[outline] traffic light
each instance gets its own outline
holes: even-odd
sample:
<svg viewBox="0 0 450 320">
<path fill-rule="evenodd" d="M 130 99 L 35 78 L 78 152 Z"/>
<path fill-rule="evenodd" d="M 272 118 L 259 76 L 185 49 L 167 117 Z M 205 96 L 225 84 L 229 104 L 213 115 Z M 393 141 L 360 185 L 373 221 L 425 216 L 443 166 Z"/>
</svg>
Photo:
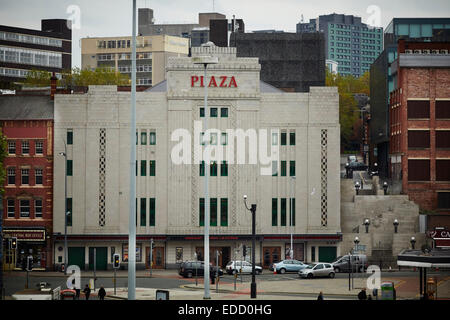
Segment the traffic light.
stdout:
<svg viewBox="0 0 450 320">
<path fill-rule="evenodd" d="M 247 249 L 246 245 L 243 245 L 243 256 L 245 257 L 247 254 Z"/>
<path fill-rule="evenodd" d="M 118 269 L 120 266 L 120 255 L 116 253 L 115 255 L 114 253 L 113 260 L 113 268 Z"/>
<path fill-rule="evenodd" d="M 26 264 L 26 270 L 28 271 L 32 271 L 33 267 L 33 258 L 31 255 L 27 257 Z"/>
<path fill-rule="evenodd" d="M 15 249 L 13 250 L 17 249 L 17 239 L 16 237 L 12 237 L 11 240 L 11 249 Z"/>
</svg>

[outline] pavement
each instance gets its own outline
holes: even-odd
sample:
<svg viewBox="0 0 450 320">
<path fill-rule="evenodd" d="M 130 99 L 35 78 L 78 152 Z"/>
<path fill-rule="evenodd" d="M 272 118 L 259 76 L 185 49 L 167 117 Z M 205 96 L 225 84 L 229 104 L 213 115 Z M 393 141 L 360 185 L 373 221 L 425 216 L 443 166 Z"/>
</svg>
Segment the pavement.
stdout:
<svg viewBox="0 0 450 320">
<path fill-rule="evenodd" d="M 367 287 L 367 274 L 355 274 L 353 281 L 353 289 L 349 290 L 349 282 L 347 277 L 342 277 L 331 279 L 326 278 L 316 279 L 301 279 L 294 276 L 285 280 L 257 279 L 258 300 L 292 300 L 315 299 L 321 290 L 326 300 L 357 299 L 357 295 L 362 288 Z M 245 300 L 250 299 L 250 282 L 243 282 L 237 281 L 235 286 L 234 281 L 220 281 L 216 292 L 216 284 L 210 284 L 210 290 L 211 300 Z M 419 299 L 419 277 L 407 276 L 403 273 L 397 275 L 396 272 L 383 273 L 381 281 L 392 281 L 396 289 L 398 299 Z M 171 300 L 202 300 L 204 293 L 203 279 L 199 278 L 196 283 L 196 279 L 182 279 L 189 283 L 176 288 L 168 289 Z M 436 277 L 438 298 L 443 299 L 450 299 L 450 277 L 448 273 Z M 155 300 L 157 288 L 136 288 L 136 300 Z M 107 295 L 107 299 L 127 299 L 128 294 L 127 288 L 119 287 L 114 295 L 114 288 L 105 288 Z M 152 278 L 165 278 L 180 279 L 177 270 L 152 270 Z M 61 277 L 62 272 L 32 272 L 29 277 L 38 277 L 44 275 L 48 277 Z M 112 271 L 99 271 L 95 273 L 97 278 L 111 278 Z M 149 270 L 136 270 L 136 278 L 148 278 L 150 274 Z M 129 273 L 125 270 L 118 270 L 116 278 L 127 278 Z M 83 272 L 82 278 L 93 278 L 93 271 Z M 372 290 L 367 290 L 368 295 Z"/>
</svg>

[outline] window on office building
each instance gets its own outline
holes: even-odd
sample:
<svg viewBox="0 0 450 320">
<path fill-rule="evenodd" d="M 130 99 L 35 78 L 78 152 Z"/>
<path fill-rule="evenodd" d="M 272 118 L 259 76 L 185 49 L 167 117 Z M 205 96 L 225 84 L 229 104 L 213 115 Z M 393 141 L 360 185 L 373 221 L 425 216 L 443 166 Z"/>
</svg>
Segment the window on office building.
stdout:
<svg viewBox="0 0 450 320">
<path fill-rule="evenodd" d="M 450 209 L 450 192 L 438 192 L 437 195 L 437 203 L 438 201 L 437 208 L 440 209 Z"/>
<path fill-rule="evenodd" d="M 140 201 L 140 226 L 146 226 L 146 198 L 141 198 Z"/>
<path fill-rule="evenodd" d="M 200 198 L 199 201 L 199 226 L 204 226 L 205 224 L 205 200 L 204 198 Z"/>
<path fill-rule="evenodd" d="M 221 166 L 221 176 L 228 176 L 228 163 L 226 161 L 222 161 Z"/>
<path fill-rule="evenodd" d="M 156 176 L 156 160 L 150 160 L 150 176 Z"/>
<path fill-rule="evenodd" d="M 214 161 L 212 163 L 211 161 L 210 168 L 210 176 L 217 176 L 217 170 L 218 172 L 217 163 L 218 162 Z"/>
<path fill-rule="evenodd" d="M 217 198 L 210 198 L 210 226 L 217 226 L 217 208 Z"/>
<path fill-rule="evenodd" d="M 156 132 L 152 131 L 154 132 L 150 132 L 149 136 L 150 138 L 150 145 L 156 145 Z"/>
<path fill-rule="evenodd" d="M 228 117 L 228 108 L 221 108 L 221 117 Z"/>
<path fill-rule="evenodd" d="M 224 227 L 228 226 L 228 199 L 226 198 L 222 198 L 221 200 L 220 219 L 220 224 L 223 228 Z"/>
<path fill-rule="evenodd" d="M 149 219 L 150 217 L 149 225 L 151 226 L 155 226 L 156 220 L 156 198 L 150 198 L 149 209 Z"/>
<path fill-rule="evenodd" d="M 38 185 L 42 185 L 43 183 L 43 169 L 35 169 L 35 184 Z"/>
<path fill-rule="evenodd" d="M 430 117 L 430 101 L 428 100 L 408 100 L 407 103 L 407 110 L 408 119 L 429 119 Z"/>
<path fill-rule="evenodd" d="M 277 214 L 278 204 L 277 198 L 272 198 L 272 226 L 277 226 L 278 218 Z"/>
<path fill-rule="evenodd" d="M 73 133 L 72 129 L 68 129 L 67 134 L 67 143 L 68 145 L 72 145 L 73 143 Z"/>
<path fill-rule="evenodd" d="M 286 226 L 287 220 L 287 203 L 286 198 L 281 198 L 281 210 L 280 214 L 281 220 L 281 226 Z"/>
<path fill-rule="evenodd" d="M 287 161 L 281 161 L 281 172 L 280 176 L 286 176 L 286 171 Z"/>
<path fill-rule="evenodd" d="M 210 117 L 217 117 L 218 115 L 218 108 L 211 108 L 210 111 Z"/>
<path fill-rule="evenodd" d="M 15 178 L 16 172 L 15 168 L 9 168 L 7 169 L 8 181 L 8 185 L 15 185 Z"/>
<path fill-rule="evenodd" d="M 296 145 L 295 144 L 296 137 L 295 132 L 290 132 L 290 145 L 292 146 Z"/>
<path fill-rule="evenodd" d="M 43 214 L 42 201 L 42 199 L 36 199 L 34 204 L 35 212 L 35 217 L 38 218 L 42 218 Z"/>
<path fill-rule="evenodd" d="M 147 145 L 147 133 L 144 131 L 142 131 L 141 134 L 141 145 Z"/>
<path fill-rule="evenodd" d="M 13 199 L 7 199 L 7 217 L 10 218 L 14 218 L 15 216 L 15 200 Z"/>
<path fill-rule="evenodd" d="M 450 159 L 437 159 L 436 162 L 436 181 L 450 181 Z"/>
<path fill-rule="evenodd" d="M 72 198 L 67 198 L 66 201 L 66 206 L 67 210 L 66 212 L 67 218 L 66 216 L 67 222 L 67 226 L 71 227 L 72 225 L 73 212 L 72 203 Z"/>
<path fill-rule="evenodd" d="M 26 199 L 26 200 L 24 199 L 19 201 L 20 207 L 20 217 L 23 218 L 29 218 L 30 216 L 30 200 Z"/>
<path fill-rule="evenodd" d="M 71 160 L 67 160 L 67 176 L 72 176 L 73 174 L 73 161 Z"/>
<path fill-rule="evenodd" d="M 430 131 L 428 130 L 408 130 L 408 148 L 411 149 L 429 148 L 430 146 Z"/>
<path fill-rule="evenodd" d="M 36 141 L 35 144 L 35 154 L 42 155 L 43 153 L 43 141 Z"/>
<path fill-rule="evenodd" d="M 22 141 L 22 154 L 29 154 L 29 142 L 27 141 Z"/>
<path fill-rule="evenodd" d="M 8 141 L 8 154 L 16 154 L 16 142 L 14 141 Z"/>
<path fill-rule="evenodd" d="M 435 134 L 436 144 L 436 148 L 450 148 L 450 131 L 438 130 L 436 130 L 436 136 Z"/>
<path fill-rule="evenodd" d="M 141 160 L 141 166 L 140 175 L 142 176 L 146 176 L 146 168 L 147 170 L 146 162 L 147 164 L 146 160 Z"/>
<path fill-rule="evenodd" d="M 450 100 L 436 100 L 435 103 L 436 120 L 437 119 L 450 119 Z"/>
<path fill-rule="evenodd" d="M 293 177 L 295 176 L 295 161 L 290 161 L 290 168 L 289 166 L 290 172 L 290 176 Z"/>
<path fill-rule="evenodd" d="M 290 220 L 290 226 L 295 226 L 295 198 L 291 198 L 290 201 L 290 211 L 289 213 L 290 217 L 289 222 Z"/>
<path fill-rule="evenodd" d="M 21 169 L 21 184 L 24 185 L 29 185 L 29 169 Z"/>
<path fill-rule="evenodd" d="M 408 181 L 430 181 L 430 160 L 428 159 L 408 159 Z"/>
<path fill-rule="evenodd" d="M 285 132 L 281 132 L 281 145 L 284 146 L 287 144 L 287 133 Z"/>
</svg>

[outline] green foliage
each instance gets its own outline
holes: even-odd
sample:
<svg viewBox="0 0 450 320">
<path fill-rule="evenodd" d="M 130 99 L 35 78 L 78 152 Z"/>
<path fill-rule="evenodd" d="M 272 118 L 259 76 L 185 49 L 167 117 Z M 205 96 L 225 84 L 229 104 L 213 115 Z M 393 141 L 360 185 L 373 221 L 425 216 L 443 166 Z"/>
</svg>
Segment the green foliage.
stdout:
<svg viewBox="0 0 450 320">
<path fill-rule="evenodd" d="M 368 72 L 358 78 L 356 78 L 351 75 L 347 75 L 333 74 L 327 70 L 326 77 L 326 86 L 334 86 L 338 88 L 339 96 L 339 115 L 341 130 L 341 146 L 348 146 L 353 133 L 353 129 L 357 122 L 360 116 L 357 103 L 354 97 L 354 94 L 370 94 L 370 78 Z"/>
<path fill-rule="evenodd" d="M 7 140 L 6 138 L 0 130 L 0 165 L 1 163 L 0 172 L 0 193 L 4 195 L 4 184 L 6 177 L 6 170 L 4 164 L 4 159 L 8 156 L 7 147 Z"/>
<path fill-rule="evenodd" d="M 82 87 L 90 85 L 129 85 L 130 83 L 129 77 L 114 70 L 107 68 L 96 68 L 95 70 L 74 68 L 67 72 L 63 72 L 61 79 L 57 81 L 57 86 L 66 88 L 67 89 L 75 87 Z M 35 86 L 39 87 L 46 86 L 46 87 L 50 86 L 50 80 L 52 75 L 50 72 L 44 71 L 33 70 L 29 72 L 24 83 L 25 86 Z"/>
</svg>

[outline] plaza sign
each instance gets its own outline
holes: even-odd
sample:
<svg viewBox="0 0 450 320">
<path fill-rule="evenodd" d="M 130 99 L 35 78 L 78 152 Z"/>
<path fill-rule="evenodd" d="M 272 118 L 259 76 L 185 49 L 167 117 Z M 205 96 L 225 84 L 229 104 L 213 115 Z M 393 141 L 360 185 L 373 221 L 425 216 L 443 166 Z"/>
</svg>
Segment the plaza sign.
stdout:
<svg viewBox="0 0 450 320">
<path fill-rule="evenodd" d="M 450 239 L 450 231 L 443 229 L 436 229 L 432 231 L 429 231 L 428 233 L 429 237 L 433 238 L 434 239 L 438 238 L 439 239 Z"/>
<path fill-rule="evenodd" d="M 229 88 L 233 87 L 237 88 L 237 84 L 236 80 L 234 76 L 228 77 L 230 76 L 218 76 L 220 77 L 211 76 L 209 82 L 208 87 L 212 87 Z M 204 76 L 191 76 L 191 87 L 204 87 Z"/>
</svg>

